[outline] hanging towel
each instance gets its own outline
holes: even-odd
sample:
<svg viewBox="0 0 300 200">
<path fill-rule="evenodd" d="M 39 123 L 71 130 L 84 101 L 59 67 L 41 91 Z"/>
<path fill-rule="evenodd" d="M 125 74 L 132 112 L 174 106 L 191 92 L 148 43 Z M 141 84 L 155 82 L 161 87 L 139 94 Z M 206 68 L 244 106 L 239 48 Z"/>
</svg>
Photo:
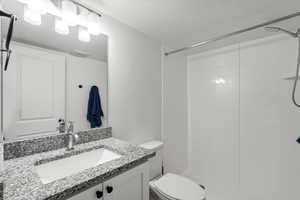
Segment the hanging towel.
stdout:
<svg viewBox="0 0 300 200">
<path fill-rule="evenodd" d="M 90 123 L 92 129 L 93 128 L 100 127 L 102 124 L 101 116 L 102 117 L 104 116 L 103 111 L 101 105 L 101 101 L 99 91 L 97 86 L 92 86 L 89 94 L 88 109 L 87 115 L 87 119 Z"/>
</svg>

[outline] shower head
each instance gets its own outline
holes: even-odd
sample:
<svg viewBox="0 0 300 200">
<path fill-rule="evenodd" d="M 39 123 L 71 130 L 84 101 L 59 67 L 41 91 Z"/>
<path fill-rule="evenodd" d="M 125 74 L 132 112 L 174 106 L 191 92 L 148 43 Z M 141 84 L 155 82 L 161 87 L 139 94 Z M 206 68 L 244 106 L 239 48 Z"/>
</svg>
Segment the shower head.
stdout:
<svg viewBox="0 0 300 200">
<path fill-rule="evenodd" d="M 282 32 L 289 35 L 293 37 L 298 37 L 298 34 L 296 33 L 294 33 L 290 31 L 283 29 L 279 27 L 266 27 L 264 28 L 266 31 L 273 32 Z"/>
</svg>

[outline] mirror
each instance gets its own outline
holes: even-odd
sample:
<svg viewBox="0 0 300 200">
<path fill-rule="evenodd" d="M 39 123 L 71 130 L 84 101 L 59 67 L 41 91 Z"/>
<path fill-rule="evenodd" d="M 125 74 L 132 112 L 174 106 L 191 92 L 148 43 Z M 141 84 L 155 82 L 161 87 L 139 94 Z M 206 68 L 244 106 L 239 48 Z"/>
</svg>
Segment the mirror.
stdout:
<svg viewBox="0 0 300 200">
<path fill-rule="evenodd" d="M 17 16 L 17 20 L 14 26 L 14 30 L 10 47 L 12 51 L 7 71 L 3 71 L 3 132 L 6 140 L 61 133 L 65 132 L 63 122 L 74 121 L 74 131 L 80 131 L 98 127 L 107 127 L 108 111 L 107 105 L 108 87 L 108 64 L 107 59 L 108 37 L 98 32 L 97 15 L 75 5 L 67 5 L 68 11 L 73 8 L 77 18 L 70 19 L 70 15 L 63 15 L 59 12 L 63 5 L 57 1 L 46 0 L 40 1 L 50 5 L 41 7 L 49 9 L 39 11 L 37 5 L 26 5 L 26 1 L 12 0 L 2 0 L 2 9 Z M 1 20 L 2 44 L 5 44 L 5 40 L 9 26 L 9 20 Z M 101 99 L 97 98 L 97 90 Z M 103 116 L 100 115 L 103 110 Z"/>
</svg>

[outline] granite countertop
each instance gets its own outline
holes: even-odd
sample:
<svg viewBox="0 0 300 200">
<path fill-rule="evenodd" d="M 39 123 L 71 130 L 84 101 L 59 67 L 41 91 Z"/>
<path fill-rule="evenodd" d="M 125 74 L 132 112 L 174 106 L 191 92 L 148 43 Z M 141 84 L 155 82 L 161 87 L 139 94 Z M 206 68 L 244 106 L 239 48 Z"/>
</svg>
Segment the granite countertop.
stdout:
<svg viewBox="0 0 300 200">
<path fill-rule="evenodd" d="M 4 200 L 39 200 L 66 199 L 71 196 L 113 177 L 146 161 L 156 154 L 148 152 L 142 148 L 114 138 L 110 138 L 101 140 L 78 145 L 77 144 L 72 152 L 61 149 L 10 160 L 4 161 L 4 171 L 3 175 L 4 183 Z M 35 165 L 39 164 L 60 158 L 69 156 L 99 148 L 104 147 L 122 155 L 121 158 L 105 163 L 70 176 L 47 184 L 43 184 L 35 170 Z"/>
<path fill-rule="evenodd" d="M 0 200 L 3 200 L 3 183 L 1 179 L 0 186 Z M 1 176 L 2 176 L 2 175 L 1 174 Z"/>
</svg>

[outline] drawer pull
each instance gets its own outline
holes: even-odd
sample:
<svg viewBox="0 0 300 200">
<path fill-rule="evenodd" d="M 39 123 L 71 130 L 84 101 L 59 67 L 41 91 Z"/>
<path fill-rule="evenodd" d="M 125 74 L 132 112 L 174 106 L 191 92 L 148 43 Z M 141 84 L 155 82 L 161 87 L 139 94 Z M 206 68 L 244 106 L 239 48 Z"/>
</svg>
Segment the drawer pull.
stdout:
<svg viewBox="0 0 300 200">
<path fill-rule="evenodd" d="M 113 187 L 112 186 L 108 186 L 106 187 L 107 193 L 111 194 L 109 193 L 112 193 L 113 189 Z"/>
<path fill-rule="evenodd" d="M 99 199 L 103 197 L 103 192 L 101 191 L 96 191 L 96 197 Z"/>
</svg>

